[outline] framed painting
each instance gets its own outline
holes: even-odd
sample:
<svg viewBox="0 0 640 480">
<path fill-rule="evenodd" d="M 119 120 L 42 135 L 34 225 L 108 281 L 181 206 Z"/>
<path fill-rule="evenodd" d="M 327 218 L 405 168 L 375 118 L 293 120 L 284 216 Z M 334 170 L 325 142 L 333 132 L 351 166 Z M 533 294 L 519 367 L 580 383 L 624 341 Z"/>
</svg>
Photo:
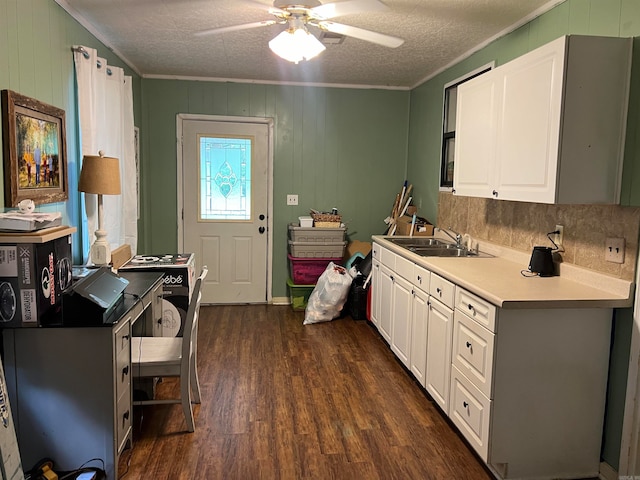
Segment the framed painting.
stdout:
<svg viewBox="0 0 640 480">
<path fill-rule="evenodd" d="M 1 95 L 2 116 L 5 207 L 15 207 L 21 200 L 30 199 L 36 204 L 60 202 L 68 199 L 66 144 L 65 125 L 65 111 L 9 90 L 2 90 Z"/>
</svg>

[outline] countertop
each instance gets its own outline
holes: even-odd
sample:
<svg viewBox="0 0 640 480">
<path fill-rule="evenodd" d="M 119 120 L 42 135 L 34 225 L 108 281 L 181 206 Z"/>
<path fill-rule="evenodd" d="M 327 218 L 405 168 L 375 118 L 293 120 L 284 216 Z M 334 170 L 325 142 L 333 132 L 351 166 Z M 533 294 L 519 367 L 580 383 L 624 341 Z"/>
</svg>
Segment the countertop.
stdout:
<svg viewBox="0 0 640 480">
<path fill-rule="evenodd" d="M 529 256 L 520 252 L 488 244 L 480 244 L 480 251 L 488 251 L 492 255 L 485 257 L 423 257 L 393 243 L 383 236 L 374 236 L 373 241 L 483 298 L 495 305 L 504 308 L 621 308 L 630 307 L 633 303 L 634 283 L 570 265 L 561 264 L 559 277 L 523 276 L 522 271 L 527 269 Z"/>
</svg>

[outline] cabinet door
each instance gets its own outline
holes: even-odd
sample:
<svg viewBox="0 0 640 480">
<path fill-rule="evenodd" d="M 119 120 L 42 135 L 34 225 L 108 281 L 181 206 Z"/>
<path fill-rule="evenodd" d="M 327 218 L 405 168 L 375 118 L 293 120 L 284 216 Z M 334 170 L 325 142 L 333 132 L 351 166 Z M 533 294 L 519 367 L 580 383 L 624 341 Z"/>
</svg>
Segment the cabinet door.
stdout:
<svg viewBox="0 0 640 480">
<path fill-rule="evenodd" d="M 431 297 L 429 301 L 429 315 L 427 335 L 427 347 L 425 387 L 439 406 L 447 413 L 448 411 L 451 364 L 451 351 L 453 320 L 453 311 Z"/>
<path fill-rule="evenodd" d="M 373 324 L 378 328 L 380 307 L 380 294 L 379 296 L 380 286 L 379 284 L 380 280 L 380 264 L 378 260 L 373 260 L 372 265 L 372 277 L 370 286 L 371 290 L 371 306 L 370 319 Z"/>
<path fill-rule="evenodd" d="M 423 387 L 425 386 L 426 360 L 429 310 L 428 299 L 428 295 L 415 287 L 412 294 L 411 336 L 410 369 L 414 376 Z"/>
<path fill-rule="evenodd" d="M 393 313 L 393 305 L 392 301 L 393 291 L 393 272 L 388 268 L 381 264 L 379 271 L 379 289 L 377 294 L 380 302 L 379 304 L 378 329 L 382 336 L 387 342 L 391 342 L 391 333 Z"/>
<path fill-rule="evenodd" d="M 554 203 L 556 195 L 556 181 L 558 173 L 558 160 L 564 62 L 564 54 L 566 39 L 563 37 L 504 65 L 501 69 L 502 108 L 498 129 L 497 162 L 495 176 L 497 198 L 533 202 Z"/>
<path fill-rule="evenodd" d="M 459 86 L 457 103 L 454 190 L 455 194 L 480 197 L 491 197 L 494 187 L 494 168 L 496 152 L 498 118 L 500 97 L 499 92 L 501 86 L 497 82 L 498 77 L 492 70 Z"/>
<path fill-rule="evenodd" d="M 407 280 L 400 276 L 395 276 L 393 280 L 393 316 L 391 328 L 391 349 L 406 367 L 410 367 L 411 333 L 412 286 Z"/>
</svg>

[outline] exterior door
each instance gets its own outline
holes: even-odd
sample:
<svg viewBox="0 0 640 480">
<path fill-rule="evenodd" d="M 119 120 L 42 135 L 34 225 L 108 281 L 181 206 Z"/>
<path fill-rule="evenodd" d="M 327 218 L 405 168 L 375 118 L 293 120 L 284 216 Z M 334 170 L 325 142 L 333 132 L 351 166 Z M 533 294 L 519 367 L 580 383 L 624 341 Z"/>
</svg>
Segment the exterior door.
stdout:
<svg viewBox="0 0 640 480">
<path fill-rule="evenodd" d="M 269 192 L 270 124 L 245 122 L 179 118 L 178 123 L 182 122 L 182 251 L 195 253 L 197 269 L 207 264 L 209 273 L 203 286 L 203 303 L 266 303 L 270 298 L 268 239 Z"/>
</svg>

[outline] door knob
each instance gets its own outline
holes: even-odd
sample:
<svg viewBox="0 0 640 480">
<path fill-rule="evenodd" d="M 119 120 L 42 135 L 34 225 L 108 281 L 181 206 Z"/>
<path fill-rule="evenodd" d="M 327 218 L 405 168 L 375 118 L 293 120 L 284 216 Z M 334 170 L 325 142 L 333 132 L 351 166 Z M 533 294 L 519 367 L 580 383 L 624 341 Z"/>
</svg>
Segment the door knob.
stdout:
<svg viewBox="0 0 640 480">
<path fill-rule="evenodd" d="M 263 234 L 265 232 L 265 228 L 264 226 L 260 226 L 259 229 L 258 228 L 260 234 Z"/>
<path fill-rule="evenodd" d="M 265 215 L 264 214 L 260 214 L 259 216 L 259 220 L 261 220 L 261 221 L 265 219 Z"/>
</svg>

